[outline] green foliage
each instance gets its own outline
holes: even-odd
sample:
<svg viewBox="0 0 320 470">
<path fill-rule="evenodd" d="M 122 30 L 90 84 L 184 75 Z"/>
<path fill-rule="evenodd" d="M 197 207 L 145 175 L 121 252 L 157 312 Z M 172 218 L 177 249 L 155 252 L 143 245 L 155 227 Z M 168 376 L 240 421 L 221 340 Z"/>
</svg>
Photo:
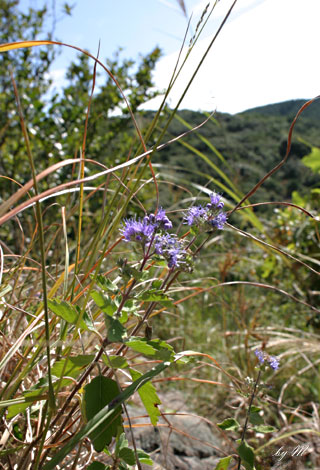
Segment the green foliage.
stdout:
<svg viewBox="0 0 320 470">
<path fill-rule="evenodd" d="M 215 468 L 215 470 L 227 470 L 229 466 L 229 464 L 232 458 L 232 456 L 228 456 L 221 459 L 220 460 Z"/>
<path fill-rule="evenodd" d="M 139 388 L 138 392 L 142 402 L 150 418 L 151 423 L 156 427 L 158 420 L 160 413 L 158 406 L 161 402 L 157 394 L 154 386 L 149 382 Z M 141 377 L 143 374 L 135 370 L 130 369 L 131 376 L 134 381 Z"/>
<path fill-rule="evenodd" d="M 318 148 L 313 147 L 310 154 L 309 154 L 302 159 L 302 163 L 308 167 L 315 173 L 320 173 L 320 149 Z"/>
<path fill-rule="evenodd" d="M 95 417 L 95 415 L 111 402 L 115 398 L 119 395 L 119 389 L 117 383 L 113 380 L 98 374 L 89 384 L 84 387 L 83 406 L 83 411 L 86 422 Z M 107 422 L 100 425 L 89 436 L 96 451 L 101 452 L 105 447 L 109 445 L 113 437 L 115 437 L 118 433 L 119 428 L 122 428 L 121 406 L 119 406 L 114 408 Z"/>
<path fill-rule="evenodd" d="M 238 447 L 237 450 L 242 460 L 243 465 L 245 466 L 246 470 L 254 470 L 254 452 L 252 447 L 248 445 L 244 440 Z"/>
<path fill-rule="evenodd" d="M 84 313 L 83 317 L 79 320 L 80 313 L 80 309 L 78 310 L 76 306 L 74 306 L 67 302 L 63 300 L 55 299 L 48 299 L 48 306 L 55 314 L 63 319 L 68 323 L 76 325 L 81 328 L 85 330 L 90 330 L 95 331 L 91 320 L 88 314 Z"/>
<path fill-rule="evenodd" d="M 240 425 L 237 420 L 236 420 L 232 418 L 226 418 L 222 423 L 218 423 L 217 426 L 222 429 L 225 430 L 235 431 L 239 429 Z"/>
<path fill-rule="evenodd" d="M 97 461 L 93 462 L 87 467 L 87 470 L 107 470 L 107 466 L 102 463 Z"/>
</svg>

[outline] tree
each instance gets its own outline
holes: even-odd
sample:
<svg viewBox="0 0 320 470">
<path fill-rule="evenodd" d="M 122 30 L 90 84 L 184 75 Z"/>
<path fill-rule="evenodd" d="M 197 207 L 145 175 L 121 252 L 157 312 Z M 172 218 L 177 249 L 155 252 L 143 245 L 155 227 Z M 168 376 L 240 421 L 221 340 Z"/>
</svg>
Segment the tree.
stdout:
<svg viewBox="0 0 320 470">
<path fill-rule="evenodd" d="M 0 175 L 7 177 L 1 179 L 0 202 L 6 199 L 31 178 L 31 173 L 19 120 L 19 115 L 13 86 L 12 77 L 16 83 L 22 110 L 28 131 L 32 153 L 38 173 L 52 164 L 65 158 L 79 157 L 82 143 L 86 116 L 92 87 L 94 61 L 84 54 L 79 55 L 66 72 L 67 85 L 59 92 L 55 94 L 50 90 L 51 81 L 49 72 L 56 54 L 54 46 L 44 47 L 42 46 L 15 50 L 0 54 Z M 123 99 L 115 83 L 104 71 L 106 79 L 95 91 L 91 106 L 86 145 L 87 150 L 93 158 L 107 165 L 113 163 L 116 155 L 120 158 L 126 158 L 135 138 L 135 133 L 128 110 L 123 107 Z M 113 58 L 106 61 L 106 65 L 117 79 L 122 89 L 127 96 L 132 109 L 135 113 L 141 104 L 155 96 L 152 79 L 152 71 L 160 55 L 160 50 L 156 47 L 151 53 L 141 59 L 138 64 L 120 57 L 120 51 L 115 54 Z M 46 31 L 49 12 L 46 7 L 38 9 L 29 8 L 25 13 L 19 7 L 19 0 L 0 1 L 0 6 L 3 13 L 0 19 L 0 43 L 5 43 L 23 40 L 35 40 Z M 41 191 L 49 184 L 58 184 L 71 177 L 71 167 L 65 167 L 61 171 L 41 182 Z M 17 240 L 17 224 L 13 223 L 14 229 L 10 229 L 6 236 L 8 240 Z M 19 217 L 23 220 L 25 216 L 23 212 Z M 52 32 L 46 34 L 51 38 Z"/>
</svg>

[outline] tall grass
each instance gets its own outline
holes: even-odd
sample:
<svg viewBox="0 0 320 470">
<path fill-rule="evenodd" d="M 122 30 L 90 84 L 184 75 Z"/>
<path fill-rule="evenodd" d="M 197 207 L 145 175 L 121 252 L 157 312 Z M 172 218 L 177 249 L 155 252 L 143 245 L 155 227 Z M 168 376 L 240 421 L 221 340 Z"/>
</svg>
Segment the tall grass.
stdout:
<svg viewBox="0 0 320 470">
<path fill-rule="evenodd" d="M 147 149 L 168 96 L 191 51 L 195 47 L 206 18 L 202 18 L 185 56 L 183 49 L 162 104 L 144 138 L 131 112 L 138 139 L 135 155 L 123 157 L 123 162 L 109 168 L 89 158 L 90 150 L 86 148 L 86 129 L 91 116 L 89 103 L 83 129 L 83 142 L 79 157 L 62 161 L 37 174 L 19 96 L 21 92 L 12 75 L 13 88 L 30 166 L 31 180 L 0 205 L 0 222 L 5 236 L 9 224 L 17 224 L 21 237 L 21 251 L 14 254 L 2 239 L 0 273 L 1 339 L 2 351 L 0 365 L 1 466 L 6 469 L 32 470 L 69 469 L 138 468 L 151 461 L 146 454 L 127 442 L 122 430 L 132 427 L 125 405 L 137 392 L 155 427 L 162 412 L 154 384 L 181 383 L 184 391 L 194 390 L 203 409 L 221 423 L 216 430 L 242 433 L 241 444 L 221 449 L 221 468 L 264 468 L 270 445 L 310 441 L 319 437 L 317 409 L 319 346 L 317 334 L 280 319 L 277 326 L 274 322 L 279 301 L 300 312 L 320 313 L 303 292 L 292 292 L 288 284 L 260 282 L 256 274 L 265 268 L 265 256 L 280 263 L 284 271 L 293 272 L 297 264 L 314 275 L 319 275 L 316 259 L 305 259 L 273 243 L 271 234 L 248 201 L 264 182 L 285 163 L 290 153 L 291 138 L 296 120 L 311 101 L 302 106 L 289 130 L 286 157 L 244 196 L 219 165 L 228 164 L 210 142 L 203 140 L 209 153 L 199 152 L 180 140 L 189 151 L 209 164 L 208 187 L 189 184 L 177 178 L 171 184 L 181 189 L 181 197 L 167 212 L 173 223 L 171 246 L 155 247 L 170 225 L 163 217 L 150 236 L 136 230 L 134 237 L 127 236 L 128 224 L 138 224 L 138 220 L 129 217 L 137 212 L 153 221 L 161 212 L 158 201 L 164 184 L 170 189 L 170 175 L 164 165 L 153 168 L 152 155 L 171 142 L 164 143 L 167 130 L 184 96 L 232 10 L 235 1 L 193 74 L 175 109 L 170 112 L 154 147 Z M 223 231 L 203 219 L 189 227 L 181 222 L 192 206 L 205 208 L 217 184 L 223 192 L 229 218 Z M 274 382 L 274 389 L 253 387 L 257 361 L 252 351 L 261 347 L 279 356 L 281 365 L 278 371 L 265 371 L 263 375 Z M 250 397 L 261 402 L 255 418 L 261 428 L 248 430 L 243 424 Z M 17 48 L 59 44 L 48 40 L 0 45 L 1 54 Z M 63 166 L 76 166 L 80 171 L 56 187 L 53 177 Z M 104 193 L 104 205 L 94 217 L 89 210 L 99 192 Z M 286 204 L 307 218 L 314 219 L 312 212 L 295 204 Z M 96 67 L 101 66 L 110 76 L 110 71 L 95 57 L 83 51 L 94 60 L 93 96 Z M 230 405 L 235 409 L 235 417 L 227 422 L 225 408 Z M 19 217 L 24 210 L 30 225 L 20 226 Z M 263 430 L 261 413 L 274 427 Z M 220 215 L 216 206 L 210 214 L 210 222 Z M 111 75 L 129 108 L 128 103 L 115 77 Z M 177 262 L 172 258 L 174 249 L 180 254 Z M 51 187 L 41 190 L 43 180 Z M 317 383 L 310 383 L 313 373 L 317 378 Z M 203 383 L 201 390 L 191 387 Z M 286 401 L 286 390 L 292 390 Z"/>
</svg>

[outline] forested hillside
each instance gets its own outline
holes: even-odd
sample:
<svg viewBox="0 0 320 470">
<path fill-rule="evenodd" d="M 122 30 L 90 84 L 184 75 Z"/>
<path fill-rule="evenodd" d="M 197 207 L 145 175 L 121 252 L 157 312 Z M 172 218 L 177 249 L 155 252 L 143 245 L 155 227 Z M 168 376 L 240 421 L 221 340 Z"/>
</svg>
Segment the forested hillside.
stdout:
<svg viewBox="0 0 320 470">
<path fill-rule="evenodd" d="M 248 192 L 259 179 L 281 161 L 285 154 L 289 129 L 295 114 L 307 100 L 296 100 L 271 105 L 246 111 L 236 115 L 217 113 L 198 131 L 187 136 L 155 155 L 154 161 L 174 167 L 177 174 L 183 173 L 186 179 L 203 185 L 207 179 L 199 173 L 208 174 L 222 182 L 222 180 L 202 158 L 196 157 L 195 150 L 205 155 L 221 169 L 244 192 Z M 304 194 L 319 183 L 319 177 L 301 163 L 301 159 L 310 152 L 312 146 L 320 146 L 320 102 L 315 102 L 300 116 L 294 130 L 291 152 L 289 158 L 284 167 L 262 186 L 254 196 L 252 202 L 270 201 L 290 201 L 293 190 Z M 178 113 L 178 117 L 174 120 L 169 129 L 171 136 L 178 136 L 187 130 L 186 123 L 193 127 L 200 124 L 207 116 L 190 110 L 183 110 Z M 225 163 L 220 159 L 215 152 L 201 137 L 205 138 L 225 159 Z"/>
</svg>

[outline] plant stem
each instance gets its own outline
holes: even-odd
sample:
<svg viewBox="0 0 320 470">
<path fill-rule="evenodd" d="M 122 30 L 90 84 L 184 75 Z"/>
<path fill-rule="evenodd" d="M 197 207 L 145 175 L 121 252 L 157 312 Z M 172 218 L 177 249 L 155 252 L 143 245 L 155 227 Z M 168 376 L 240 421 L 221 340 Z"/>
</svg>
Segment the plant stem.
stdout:
<svg viewBox="0 0 320 470">
<path fill-rule="evenodd" d="M 254 386 L 250 399 L 249 406 L 247 411 L 246 418 L 242 433 L 241 440 L 241 444 L 243 443 L 245 436 L 250 415 L 252 405 L 256 392 L 258 384 L 260 379 L 261 373 L 261 369 L 259 369 L 259 372 L 256 380 Z M 241 466 L 241 459 L 239 456 L 238 469 L 236 470 L 240 470 Z"/>
</svg>

